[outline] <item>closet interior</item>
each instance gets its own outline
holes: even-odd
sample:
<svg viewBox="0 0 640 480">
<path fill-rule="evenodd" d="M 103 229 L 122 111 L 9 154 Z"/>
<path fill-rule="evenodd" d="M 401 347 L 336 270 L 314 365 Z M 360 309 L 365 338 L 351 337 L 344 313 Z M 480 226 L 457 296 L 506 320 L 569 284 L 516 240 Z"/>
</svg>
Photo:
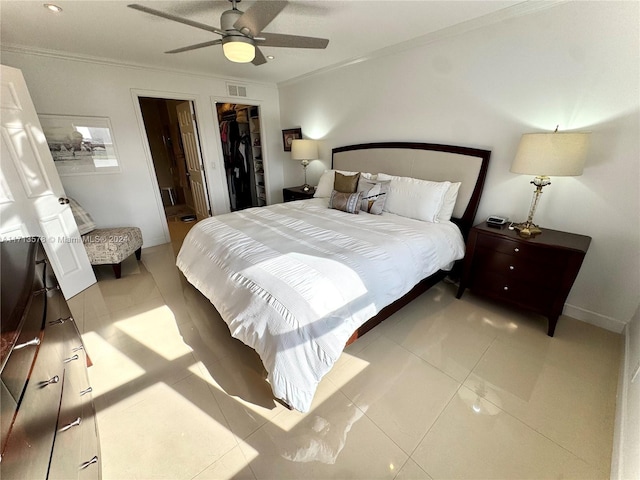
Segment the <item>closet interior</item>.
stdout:
<svg viewBox="0 0 640 480">
<path fill-rule="evenodd" d="M 229 193 L 231 211 L 241 210 L 246 208 L 266 205 L 265 177 L 264 173 L 259 106 L 225 103 L 216 103 L 227 184 Z"/>
</svg>

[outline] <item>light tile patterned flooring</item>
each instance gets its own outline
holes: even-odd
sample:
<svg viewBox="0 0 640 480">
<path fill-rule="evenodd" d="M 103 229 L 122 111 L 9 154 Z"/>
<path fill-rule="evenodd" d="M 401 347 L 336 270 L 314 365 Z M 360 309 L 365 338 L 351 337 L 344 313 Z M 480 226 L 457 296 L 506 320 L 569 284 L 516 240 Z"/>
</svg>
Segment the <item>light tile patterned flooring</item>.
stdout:
<svg viewBox="0 0 640 480">
<path fill-rule="evenodd" d="M 187 283 L 176 268 L 174 249 L 170 244 L 144 249 L 140 263 L 132 256 L 123 263 L 123 277 L 117 281 L 108 267 L 97 269 L 99 282 L 69 301 L 94 366 L 89 369 L 98 415 L 104 479 L 298 479 L 303 478 L 368 479 L 609 478 L 617 382 L 623 337 L 567 317 L 561 317 L 554 338 L 547 337 L 545 320 L 485 301 L 468 292 L 457 301 L 453 284 L 440 283 L 349 347 L 320 385 L 310 413 L 290 411 L 274 401 L 257 353 L 230 337 L 228 329 L 208 300 Z"/>
</svg>

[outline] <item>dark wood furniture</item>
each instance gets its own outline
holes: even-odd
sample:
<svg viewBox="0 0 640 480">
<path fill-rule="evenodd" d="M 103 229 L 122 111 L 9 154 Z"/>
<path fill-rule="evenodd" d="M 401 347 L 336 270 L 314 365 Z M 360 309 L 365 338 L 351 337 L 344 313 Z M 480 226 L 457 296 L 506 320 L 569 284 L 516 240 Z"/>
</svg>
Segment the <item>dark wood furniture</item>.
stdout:
<svg viewBox="0 0 640 480">
<path fill-rule="evenodd" d="M 35 239 L 24 239 L 20 241 L 1 242 L 1 322 L 0 391 L 1 424 L 0 433 L 0 476 L 4 479 L 49 479 L 100 478 L 99 444 L 95 412 L 87 372 L 88 361 L 80 335 L 41 244 Z"/>
<path fill-rule="evenodd" d="M 548 318 L 548 335 L 553 336 L 558 319 L 562 312 L 567 297 L 573 285 L 591 241 L 590 237 L 548 229 L 544 229 L 542 234 L 528 239 L 520 238 L 515 230 L 510 230 L 506 227 L 496 228 L 487 226 L 485 222 L 473 227 L 468 238 L 462 276 L 456 298 L 461 297 L 468 286 L 473 292 L 541 314 Z"/>
<path fill-rule="evenodd" d="M 384 172 L 391 175 L 406 176 L 427 180 L 461 182 L 454 215 L 451 219 L 460 229 L 465 239 L 473 223 L 479 204 L 487 173 L 491 152 L 487 150 L 457 146 L 425 143 L 403 142 L 377 142 L 333 148 L 332 153 L 332 169 L 376 173 Z M 449 272 L 441 270 L 419 282 L 412 290 L 396 301 L 385 307 L 381 311 L 358 328 L 348 340 L 347 346 L 353 342 L 446 277 Z"/>
<path fill-rule="evenodd" d="M 285 202 L 308 199 L 312 198 L 315 192 L 315 188 L 313 187 L 308 191 L 304 191 L 302 186 L 297 186 L 293 187 L 283 188 L 283 201 Z"/>
</svg>

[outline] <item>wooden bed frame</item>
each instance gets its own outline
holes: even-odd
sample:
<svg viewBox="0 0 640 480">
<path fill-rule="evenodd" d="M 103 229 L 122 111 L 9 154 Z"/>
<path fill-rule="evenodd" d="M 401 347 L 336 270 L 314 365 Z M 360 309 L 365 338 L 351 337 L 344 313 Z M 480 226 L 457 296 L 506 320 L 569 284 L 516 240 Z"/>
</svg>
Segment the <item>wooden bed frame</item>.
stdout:
<svg viewBox="0 0 640 480">
<path fill-rule="evenodd" d="M 457 146 L 435 144 L 400 142 L 378 142 L 340 147 L 332 149 L 332 169 L 347 171 L 379 173 L 436 181 L 462 182 L 453 213 L 452 221 L 457 224 L 466 240 L 469 231 L 473 224 L 480 200 L 486 177 L 491 151 Z M 383 309 L 357 329 L 347 342 L 347 346 L 360 337 L 444 278 L 449 273 L 441 270 L 424 279 L 405 295 Z"/>
</svg>

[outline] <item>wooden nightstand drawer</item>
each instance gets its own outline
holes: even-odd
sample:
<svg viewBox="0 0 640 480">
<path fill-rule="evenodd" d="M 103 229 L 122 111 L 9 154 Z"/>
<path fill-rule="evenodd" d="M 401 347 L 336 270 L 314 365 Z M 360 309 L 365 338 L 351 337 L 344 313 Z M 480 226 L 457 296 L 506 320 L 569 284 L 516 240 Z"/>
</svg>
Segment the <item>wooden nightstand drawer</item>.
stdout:
<svg viewBox="0 0 640 480">
<path fill-rule="evenodd" d="M 546 288 L 538 284 L 534 284 L 521 280 L 509 278 L 493 272 L 481 272 L 475 279 L 472 287 L 474 291 L 490 296 L 499 300 L 507 301 L 541 313 L 548 311 L 552 306 L 555 295 L 554 289 Z"/>
<path fill-rule="evenodd" d="M 479 271 L 490 271 L 503 276 L 507 279 L 518 280 L 525 280 L 530 283 L 545 285 L 552 287 L 559 285 L 561 281 L 561 277 L 557 275 L 551 275 L 552 269 L 547 263 L 533 260 L 529 257 L 522 257 L 484 248 L 478 248 L 474 262 L 473 268 Z M 556 265 L 565 263 L 564 258 L 560 258 L 556 261 Z"/>
<path fill-rule="evenodd" d="M 525 239 L 518 236 L 517 232 L 503 228 L 499 229 L 491 228 L 483 223 L 472 227 L 468 237 L 462 275 L 457 295 L 459 299 L 467 287 L 476 292 L 544 315 L 548 318 L 548 335 L 553 336 L 557 322 L 589 246 L 591 239 L 586 236 L 546 229 L 538 236 Z"/>
<path fill-rule="evenodd" d="M 525 243 L 515 240 L 486 235 L 481 235 L 478 239 L 478 246 L 487 249 L 492 250 L 516 257 L 530 260 L 531 261 L 547 263 L 556 263 L 563 260 L 564 256 L 564 252 L 546 248 L 543 246 Z"/>
</svg>

